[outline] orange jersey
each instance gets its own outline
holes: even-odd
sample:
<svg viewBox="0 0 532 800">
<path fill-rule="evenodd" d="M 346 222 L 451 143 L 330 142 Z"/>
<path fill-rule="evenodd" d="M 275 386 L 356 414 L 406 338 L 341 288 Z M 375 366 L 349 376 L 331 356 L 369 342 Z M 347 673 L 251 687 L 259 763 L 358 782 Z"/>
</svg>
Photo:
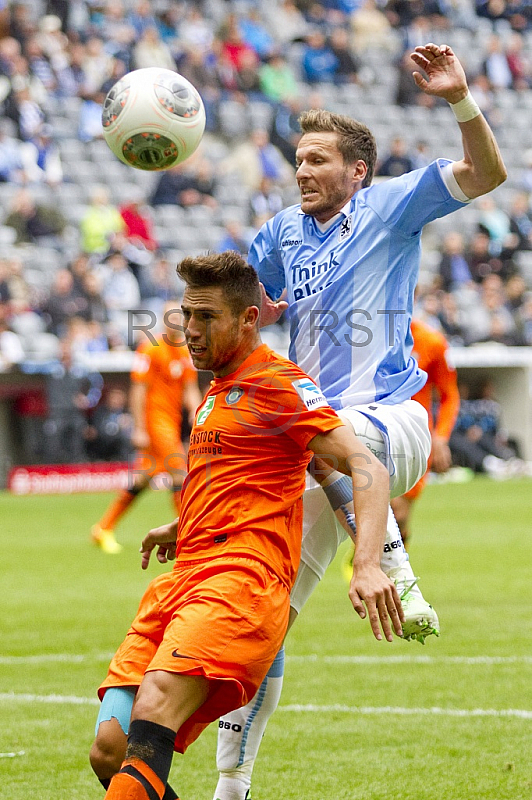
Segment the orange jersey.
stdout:
<svg viewBox="0 0 532 800">
<path fill-rule="evenodd" d="M 299 562 L 302 521 L 302 497 L 305 486 L 306 468 L 311 457 L 308 444 L 315 435 L 343 425 L 317 387 L 300 368 L 275 353 L 267 345 L 261 345 L 231 375 L 215 379 L 198 410 L 190 438 L 187 475 L 182 496 L 182 508 L 177 539 L 177 562 L 216 557 L 239 556 L 257 559 L 267 564 L 285 585 L 291 587 Z"/>
<path fill-rule="evenodd" d="M 417 359 L 419 365 L 428 375 L 426 385 L 412 398 L 422 404 L 429 414 L 429 423 L 431 431 L 448 440 L 453 429 L 459 408 L 460 400 L 457 385 L 456 370 L 449 365 L 448 358 L 448 343 L 443 335 L 415 318 L 410 324 L 414 342 L 412 355 Z M 436 421 L 433 420 L 433 395 L 435 391 L 439 404 Z"/>
<path fill-rule="evenodd" d="M 164 419 L 171 421 L 180 432 L 182 415 L 183 391 L 186 384 L 197 379 L 197 373 L 192 364 L 188 350 L 184 341 L 173 345 L 166 341 L 167 337 L 157 336 L 157 343 L 144 342 L 138 347 L 135 353 L 131 375 L 132 382 L 147 384 L 146 409 L 147 422 L 158 424 Z"/>
</svg>

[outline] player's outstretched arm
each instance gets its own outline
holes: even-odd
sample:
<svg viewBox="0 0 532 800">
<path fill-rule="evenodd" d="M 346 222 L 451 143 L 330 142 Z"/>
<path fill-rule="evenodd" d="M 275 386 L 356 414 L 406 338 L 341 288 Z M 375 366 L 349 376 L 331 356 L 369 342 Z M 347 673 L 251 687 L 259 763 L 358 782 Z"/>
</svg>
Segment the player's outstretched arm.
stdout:
<svg viewBox="0 0 532 800">
<path fill-rule="evenodd" d="M 176 550 L 177 530 L 178 520 L 177 518 L 170 523 L 150 530 L 142 542 L 140 550 L 142 557 L 141 565 L 143 570 L 147 569 L 153 549 L 157 546 L 157 560 L 161 563 L 166 563 L 175 558 Z"/>
<path fill-rule="evenodd" d="M 414 70 L 413 77 L 418 87 L 427 94 L 443 98 L 450 103 L 461 128 L 465 158 L 453 164 L 453 172 L 458 184 L 466 196 L 471 199 L 482 195 L 494 189 L 506 180 L 507 174 L 494 134 L 470 94 L 464 70 L 459 60 L 448 45 L 428 44 L 416 47 L 410 58 L 423 73 Z"/>
<path fill-rule="evenodd" d="M 387 641 L 393 641 L 392 627 L 398 637 L 402 635 L 401 622 L 404 618 L 399 596 L 395 586 L 380 568 L 380 561 L 385 539 L 388 514 L 389 494 L 389 475 L 387 469 L 372 454 L 346 425 L 316 436 L 309 442 L 309 448 L 331 467 L 351 476 L 353 483 L 353 499 L 357 530 L 357 541 L 353 565 L 353 577 L 350 584 L 349 595 L 354 608 L 361 618 L 368 616 L 375 639 L 382 640 L 381 628 Z"/>
</svg>

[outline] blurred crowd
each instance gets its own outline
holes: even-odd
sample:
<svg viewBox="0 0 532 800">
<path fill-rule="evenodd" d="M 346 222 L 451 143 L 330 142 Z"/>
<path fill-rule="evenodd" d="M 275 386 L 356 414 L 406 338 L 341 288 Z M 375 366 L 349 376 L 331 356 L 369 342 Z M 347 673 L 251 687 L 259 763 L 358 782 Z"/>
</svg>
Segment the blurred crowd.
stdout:
<svg viewBox="0 0 532 800">
<path fill-rule="evenodd" d="M 416 315 L 443 332 L 455 347 L 494 341 L 509 346 L 532 345 L 532 101 L 532 5 L 523 0 L 297 0 L 54 0 L 38 2 L 0 2 L 0 369 L 46 370 L 44 366 L 87 354 L 135 348 L 131 308 L 158 315 L 165 301 L 180 294 L 174 263 L 182 252 L 233 249 L 245 254 L 257 227 L 288 203 L 297 202 L 293 167 L 299 114 L 305 107 L 324 106 L 359 118 L 375 130 L 380 152 L 377 181 L 423 166 L 438 156 L 454 157 L 444 127 L 457 134 L 451 114 L 415 87 L 409 54 L 415 45 L 432 40 L 453 42 L 468 71 L 472 92 L 509 154 L 509 180 L 503 191 L 477 201 L 444 227 L 432 222 L 424 244 L 426 252 L 417 297 Z M 182 165 L 162 173 L 141 175 L 119 163 L 102 140 L 101 107 L 107 91 L 125 72 L 150 65 L 178 70 L 200 90 L 207 112 L 207 131 L 198 153 Z M 523 147 L 514 148 L 510 139 L 517 125 Z M 405 130 L 404 119 L 421 122 Z"/>
</svg>

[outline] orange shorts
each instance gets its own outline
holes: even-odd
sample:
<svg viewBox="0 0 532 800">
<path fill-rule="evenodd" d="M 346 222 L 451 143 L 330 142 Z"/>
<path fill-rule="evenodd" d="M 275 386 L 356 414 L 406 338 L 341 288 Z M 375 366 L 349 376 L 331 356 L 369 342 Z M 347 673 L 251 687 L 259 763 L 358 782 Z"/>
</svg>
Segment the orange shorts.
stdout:
<svg viewBox="0 0 532 800">
<path fill-rule="evenodd" d="M 184 446 L 179 436 L 175 425 L 167 424 L 154 424 L 149 427 L 150 444 L 147 450 L 139 452 L 134 465 L 134 469 L 145 473 L 149 478 L 164 472 L 180 473 L 184 481 L 186 473 L 187 460 Z"/>
<path fill-rule="evenodd" d="M 405 493 L 404 497 L 412 501 L 418 498 L 425 486 L 427 481 L 428 470 L 412 488 L 412 489 Z"/>
<path fill-rule="evenodd" d="M 254 559 L 234 557 L 193 562 L 178 563 L 173 571 L 159 576 L 149 584 L 128 634 L 112 659 L 107 676 L 98 691 L 100 700 L 108 687 L 139 687 L 145 672 L 157 670 L 190 675 L 202 675 L 210 681 L 208 700 L 190 717 L 176 734 L 175 751 L 184 752 L 208 724 L 234 709 L 246 704 L 255 694 L 282 644 L 287 629 L 289 612 L 289 591 L 266 566 Z"/>
</svg>

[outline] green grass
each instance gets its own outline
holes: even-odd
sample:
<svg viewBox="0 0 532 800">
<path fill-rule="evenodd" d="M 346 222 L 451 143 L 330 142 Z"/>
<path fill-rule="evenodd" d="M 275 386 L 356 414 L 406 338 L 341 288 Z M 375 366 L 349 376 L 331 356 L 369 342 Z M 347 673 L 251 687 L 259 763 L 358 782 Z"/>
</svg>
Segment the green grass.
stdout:
<svg viewBox="0 0 532 800">
<path fill-rule="evenodd" d="M 466 485 L 429 485 L 415 509 L 411 558 L 425 595 L 437 606 L 443 636 L 426 644 L 376 642 L 350 607 L 337 559 L 288 637 L 287 668 L 281 706 L 268 727 L 254 775 L 253 800 L 300 800 L 307 797 L 325 800 L 532 800 L 532 697 L 530 536 L 531 481 L 497 483 L 478 478 Z M 89 768 L 87 755 L 93 736 L 97 705 L 57 702 L 66 697 L 94 699 L 96 687 L 105 675 L 108 659 L 126 631 L 147 580 L 163 567 L 152 565 L 149 576 L 140 570 L 138 548 L 145 530 L 170 518 L 170 499 L 164 492 L 145 493 L 117 531 L 125 549 L 119 556 L 106 556 L 88 543 L 88 531 L 112 495 L 19 498 L 0 494 L 2 588 L 0 630 L 0 753 L 24 754 L 0 758 L 0 795 L 3 800 L 98 800 L 104 793 Z M 211 726 L 183 757 L 175 757 L 170 781 L 184 800 L 211 800 L 216 781 L 215 760 L 216 725 Z M 508 709 L 528 711 L 529 717 L 503 716 Z M 492 716 L 466 714 L 475 709 L 497 711 Z M 411 713 L 390 712 L 390 707 L 420 711 Z M 55 694 L 56 702 L 37 701 Z"/>
</svg>

